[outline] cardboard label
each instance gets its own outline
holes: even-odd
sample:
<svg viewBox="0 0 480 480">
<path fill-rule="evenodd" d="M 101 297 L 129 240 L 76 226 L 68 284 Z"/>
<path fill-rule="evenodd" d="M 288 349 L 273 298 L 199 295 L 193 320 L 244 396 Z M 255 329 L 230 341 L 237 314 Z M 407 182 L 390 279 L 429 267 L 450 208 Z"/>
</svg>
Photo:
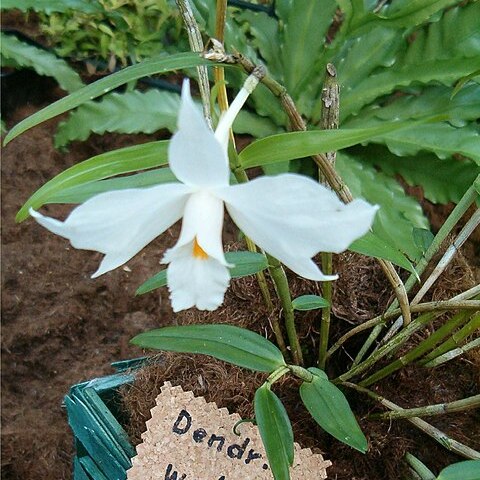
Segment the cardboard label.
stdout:
<svg viewBox="0 0 480 480">
<path fill-rule="evenodd" d="M 203 397 L 195 397 L 192 392 L 184 392 L 180 386 L 172 387 L 170 383 L 166 382 L 156 400 L 156 406 L 151 410 L 152 418 L 146 423 L 147 429 L 142 435 L 143 442 L 137 446 L 137 456 L 132 459 L 133 466 L 127 473 L 127 480 L 272 480 L 273 476 L 271 472 L 257 427 L 250 423 L 242 423 L 237 429 L 238 436 L 233 432 L 233 428 L 241 418 L 238 414 L 230 415 L 225 408 L 219 409 L 215 403 L 207 403 Z M 326 469 L 332 464 L 318 454 L 313 454 L 310 449 L 302 449 L 295 443 L 295 458 L 291 471 L 291 480 L 322 479 L 327 478 Z"/>
</svg>

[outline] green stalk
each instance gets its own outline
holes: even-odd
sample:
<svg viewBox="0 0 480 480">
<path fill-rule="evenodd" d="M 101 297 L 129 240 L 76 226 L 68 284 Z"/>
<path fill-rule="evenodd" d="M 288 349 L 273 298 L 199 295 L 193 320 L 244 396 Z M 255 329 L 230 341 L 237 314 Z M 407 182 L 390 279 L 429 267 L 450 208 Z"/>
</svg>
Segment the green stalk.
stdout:
<svg viewBox="0 0 480 480">
<path fill-rule="evenodd" d="M 267 254 L 267 258 L 269 263 L 269 272 L 274 283 L 276 292 L 281 304 L 288 338 L 291 350 L 292 357 L 294 362 L 299 365 L 303 365 L 303 357 L 296 329 L 294 315 L 294 310 L 287 277 L 282 265 L 277 259 Z"/>
<path fill-rule="evenodd" d="M 369 418 L 390 420 L 404 418 L 419 417 L 440 415 L 450 413 L 468 410 L 476 408 L 480 406 L 480 395 L 476 395 L 467 398 L 447 403 L 443 403 L 408 409 L 404 409 L 397 411 L 392 411 L 384 413 L 370 415 Z"/>
<path fill-rule="evenodd" d="M 474 314 L 470 321 L 462 328 L 457 332 L 454 333 L 451 338 L 446 341 L 431 352 L 427 355 L 420 361 L 420 365 L 424 365 L 435 358 L 457 347 L 461 347 L 460 343 L 469 336 L 476 330 L 480 328 L 480 313 L 476 313 L 478 314 Z"/>
<path fill-rule="evenodd" d="M 407 418 L 405 419 L 414 425 L 449 450 L 469 459 L 480 459 L 480 452 L 473 449 L 449 437 L 443 432 L 418 417 Z M 342 382 L 342 385 L 356 390 L 369 396 L 391 410 L 398 412 L 402 412 L 404 409 L 390 401 L 370 390 L 355 384 L 348 382 Z"/>
<path fill-rule="evenodd" d="M 405 459 L 408 464 L 413 470 L 420 478 L 422 480 L 435 480 L 436 477 L 419 459 L 407 452 L 405 455 Z"/>
<path fill-rule="evenodd" d="M 459 310 L 460 309 L 474 310 L 480 308 L 480 302 L 475 301 L 463 300 L 466 298 L 472 298 L 480 293 L 480 286 L 477 286 L 464 293 L 459 295 L 448 301 L 444 301 L 428 302 L 412 306 L 411 313 L 421 313 L 437 311 Z M 389 319 L 397 317 L 401 313 L 401 309 L 397 309 L 378 316 L 365 322 L 350 330 L 345 334 L 331 347 L 327 353 L 328 358 L 330 356 L 351 337 L 367 329 L 381 325 L 385 325 Z"/>
<path fill-rule="evenodd" d="M 327 64 L 326 71 L 326 76 L 322 92 L 322 99 L 321 128 L 327 130 L 338 129 L 339 123 L 339 87 L 337 81 L 337 76 L 335 67 L 331 64 Z M 333 286 L 331 281 L 327 281 L 322 283 L 322 292 L 323 296 L 328 302 L 328 307 L 322 309 L 321 314 L 321 318 L 318 361 L 318 367 L 324 371 L 327 358 L 327 352 L 329 341 L 329 335 L 331 319 L 331 311 Z M 322 270 L 324 274 L 331 275 L 333 271 L 333 257 L 332 253 L 324 252 L 321 254 L 322 260 Z M 332 167 L 335 168 L 336 152 L 327 152 L 326 157 Z M 319 179 L 324 185 L 329 186 L 323 174 L 321 169 L 319 169 Z"/>
<path fill-rule="evenodd" d="M 478 338 L 466 344 L 461 347 L 451 350 L 439 356 L 425 364 L 425 367 L 431 368 L 447 362 L 469 351 L 469 350 L 476 349 L 480 347 L 480 338 Z"/>
<path fill-rule="evenodd" d="M 470 314 L 469 312 L 462 311 L 452 317 L 452 318 L 416 347 L 411 350 L 401 357 L 359 383 L 360 386 L 366 387 L 391 374 L 418 358 L 433 348 L 455 329 L 469 318 Z"/>
<path fill-rule="evenodd" d="M 416 274 L 411 274 L 405 283 L 405 289 L 408 293 L 416 283 L 418 277 L 422 275 L 431 260 L 452 230 L 477 198 L 478 194 L 474 185 L 480 178 L 480 174 L 463 196 L 437 233 L 428 249 L 415 267 Z M 383 325 L 377 325 L 372 331 L 357 355 L 352 365 L 352 369 L 359 364 L 378 337 L 383 329 Z M 398 303 L 396 299 L 389 307 L 387 313 L 398 307 Z"/>
</svg>

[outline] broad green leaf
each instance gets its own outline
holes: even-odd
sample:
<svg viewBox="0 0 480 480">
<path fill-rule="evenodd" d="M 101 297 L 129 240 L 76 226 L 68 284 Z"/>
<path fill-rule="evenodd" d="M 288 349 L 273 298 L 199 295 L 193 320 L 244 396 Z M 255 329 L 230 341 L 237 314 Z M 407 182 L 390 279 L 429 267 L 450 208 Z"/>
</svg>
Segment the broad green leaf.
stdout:
<svg viewBox="0 0 480 480">
<path fill-rule="evenodd" d="M 420 119 L 426 116 L 445 116 L 445 120 L 451 121 L 453 124 L 461 126 L 466 124 L 470 120 L 477 120 L 480 116 L 480 85 L 471 83 L 459 91 L 456 95 L 452 97 L 452 88 L 443 86 L 429 86 L 397 97 L 384 106 L 380 107 L 376 105 L 364 109 L 356 116 L 347 121 L 344 126 L 348 128 L 355 128 L 378 125 L 378 121 L 391 121 L 397 119 L 403 120 Z"/>
<path fill-rule="evenodd" d="M 350 189 L 354 197 L 361 197 L 373 204 L 379 205 L 380 209 L 376 215 L 373 226 L 373 232 L 388 245 L 392 246 L 404 253 L 412 260 L 418 260 L 422 253 L 415 243 L 413 237 L 413 227 L 429 229 L 429 224 L 418 202 L 412 197 L 406 195 L 403 189 L 396 180 L 376 170 L 369 165 L 361 162 L 352 156 L 340 152 L 337 156 L 336 168 Z"/>
<path fill-rule="evenodd" d="M 370 14 L 360 18 L 350 26 L 351 30 L 358 32 L 373 28 L 376 24 L 394 27 L 399 27 L 410 28 L 419 25 L 427 20 L 436 13 L 449 6 L 457 4 L 459 0 L 397 0 L 387 5 L 381 10 L 379 14 Z"/>
<path fill-rule="evenodd" d="M 400 174 L 407 183 L 412 186 L 421 185 L 425 198 L 434 203 L 441 203 L 458 202 L 466 191 L 472 184 L 479 172 L 479 167 L 472 160 L 451 158 L 441 159 L 430 153 L 420 153 L 415 156 L 399 157 L 391 153 L 382 146 L 370 146 L 357 153 L 357 158 L 361 158 L 362 161 L 379 167 L 382 171 L 391 176 Z"/>
<path fill-rule="evenodd" d="M 426 229 L 418 228 L 413 228 L 413 235 L 414 241 L 417 246 L 422 252 L 422 254 L 426 254 L 425 253 L 431 244 L 434 238 L 433 234 L 430 230 Z"/>
<path fill-rule="evenodd" d="M 367 451 L 368 447 L 368 443 L 357 422 L 343 393 L 333 384 L 329 382 L 328 378 L 324 372 L 316 368 L 307 369 L 314 375 L 313 381 L 309 383 L 304 381 L 300 387 L 300 395 L 304 404 L 314 419 L 324 430 L 337 439 L 363 453 Z"/>
<path fill-rule="evenodd" d="M 315 295 L 304 295 L 294 299 L 292 302 L 292 305 L 295 310 L 301 311 L 305 311 L 324 308 L 330 305 L 328 301 L 322 297 Z"/>
<path fill-rule="evenodd" d="M 480 460 L 467 460 L 450 465 L 442 470 L 436 480 L 480 480 Z"/>
<path fill-rule="evenodd" d="M 334 0 L 313 1 L 309 0 L 290 0 L 288 8 L 283 9 L 277 6 L 280 12 L 284 11 L 288 15 L 283 19 L 283 32 L 280 51 L 282 58 L 285 86 L 290 94 L 296 98 L 303 87 L 315 73 L 314 69 L 315 63 L 312 59 L 320 57 L 324 49 L 326 34 L 337 6 Z"/>
<path fill-rule="evenodd" d="M 371 139 L 379 135 L 395 130 L 404 128 L 410 124 L 404 123 L 385 123 L 380 126 L 363 129 L 313 130 L 307 131 L 285 133 L 271 136 L 255 141 L 240 152 L 239 157 L 241 163 L 244 168 L 251 168 L 311 156 L 319 153 L 339 150 Z"/>
<path fill-rule="evenodd" d="M 57 101 L 45 108 L 24 120 L 11 129 L 4 142 L 5 144 L 25 131 L 47 120 L 72 109 L 86 102 L 111 91 L 119 86 L 145 76 L 202 65 L 213 65 L 213 63 L 201 58 L 199 54 L 190 52 L 171 55 L 167 57 L 155 57 L 124 69 L 86 86 L 70 95 Z"/>
<path fill-rule="evenodd" d="M 17 214 L 16 221 L 21 222 L 29 216 L 28 212 L 29 208 L 37 209 L 52 199 L 56 195 L 66 189 L 79 185 L 125 173 L 156 167 L 167 164 L 167 157 L 168 141 L 157 141 L 111 151 L 91 158 L 73 166 L 64 171 L 45 184 L 30 197 Z"/>
<path fill-rule="evenodd" d="M 21 41 L 13 35 L 0 34 L 2 62 L 4 58 L 13 60 L 16 66 L 32 68 L 39 74 L 53 77 L 64 90 L 71 92 L 80 89 L 83 85 L 79 75 L 63 60 L 52 53 L 28 44 Z"/>
<path fill-rule="evenodd" d="M 18 9 L 25 12 L 31 9 L 37 12 L 43 12 L 49 15 L 54 12 L 64 12 L 71 10 L 76 12 L 91 13 L 102 11 L 103 9 L 96 0 L 2 0 L 1 5 L 1 10 L 12 9 Z"/>
<path fill-rule="evenodd" d="M 379 237 L 372 232 L 368 232 L 367 234 L 353 242 L 350 246 L 348 250 L 364 255 L 387 260 L 403 268 L 412 273 L 416 272 L 411 262 L 395 247 L 391 245 L 385 240 Z"/>
<path fill-rule="evenodd" d="M 391 67 L 382 69 L 366 78 L 353 89 L 342 96 L 342 114 L 344 118 L 359 111 L 363 105 L 368 104 L 380 96 L 390 93 L 397 88 L 410 85 L 416 81 L 424 84 L 434 81 L 447 85 L 451 85 L 461 78 L 480 68 L 480 29 L 478 29 L 478 19 L 480 15 L 480 4 L 477 2 L 463 7 L 453 8 L 445 12 L 440 20 L 416 32 L 415 39 L 411 44 L 404 40 L 404 52 L 398 56 L 395 62 Z"/>
<path fill-rule="evenodd" d="M 214 325 L 196 325 L 167 327 L 139 334 L 130 342 L 141 347 L 169 351 L 209 355 L 216 358 L 233 364 L 242 367 L 257 371 L 271 372 L 285 365 L 282 354 L 276 346 L 264 337 L 254 332 L 234 326 L 228 325 L 212 324 Z"/>
<path fill-rule="evenodd" d="M 255 416 L 256 421 L 273 475 L 276 480 L 290 480 L 289 466 L 292 465 L 294 457 L 294 448 L 292 427 L 285 408 L 280 400 L 270 389 L 265 383 L 256 391 L 254 400 Z"/>
<path fill-rule="evenodd" d="M 175 93 L 153 89 L 145 92 L 135 91 L 123 93 L 110 93 L 97 102 L 88 102 L 80 106 L 72 113 L 66 121 L 60 123 L 55 138 L 55 144 L 57 148 L 62 147 L 74 140 L 86 140 L 91 133 L 102 134 L 106 132 L 131 133 L 151 133 L 164 128 L 172 132 L 176 129 L 177 117 L 180 105 L 180 96 Z"/>
<path fill-rule="evenodd" d="M 225 255 L 226 261 L 230 264 L 234 265 L 230 270 L 230 276 L 233 278 L 240 278 L 246 276 L 255 274 L 267 268 L 268 264 L 267 258 L 263 254 L 245 251 L 236 251 L 234 252 L 226 252 Z M 161 287 L 167 285 L 167 268 L 159 272 L 142 284 L 136 291 L 136 295 L 141 295 Z"/>
<path fill-rule="evenodd" d="M 73 203 L 75 204 L 82 203 L 94 196 L 108 191 L 119 190 L 130 188 L 143 188 L 161 184 L 179 182 L 168 166 L 132 175 L 104 180 L 94 181 L 87 182 L 76 186 L 60 190 L 56 192 L 43 203 Z"/>
</svg>

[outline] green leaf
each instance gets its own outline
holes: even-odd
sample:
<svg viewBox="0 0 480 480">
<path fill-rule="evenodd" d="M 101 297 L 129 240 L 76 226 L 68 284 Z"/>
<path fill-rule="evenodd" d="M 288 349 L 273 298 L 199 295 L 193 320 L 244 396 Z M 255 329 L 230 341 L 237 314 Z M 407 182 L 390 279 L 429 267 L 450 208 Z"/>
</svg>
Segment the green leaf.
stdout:
<svg viewBox="0 0 480 480">
<path fill-rule="evenodd" d="M 11 129 L 4 142 L 6 144 L 14 138 L 29 129 L 47 120 L 63 113 L 97 97 L 109 92 L 119 86 L 145 76 L 161 73 L 165 73 L 169 71 L 194 67 L 201 65 L 214 65 L 213 63 L 200 57 L 199 53 L 192 53 L 188 52 L 171 55 L 167 57 L 155 57 L 149 60 L 133 65 L 86 86 L 70 95 L 57 101 L 24 120 Z"/>
<path fill-rule="evenodd" d="M 328 307 L 330 305 L 328 301 L 322 297 L 315 295 L 304 295 L 294 299 L 292 302 L 292 305 L 295 310 L 301 311 L 305 311 L 324 308 Z"/>
<path fill-rule="evenodd" d="M 226 252 L 225 255 L 226 261 L 234 266 L 229 271 L 231 278 L 240 278 L 246 276 L 255 274 L 263 270 L 268 267 L 268 261 L 264 254 L 245 251 L 236 251 L 234 252 Z M 167 268 L 159 272 L 142 284 L 136 291 L 135 295 L 141 295 L 161 287 L 167 285 Z"/>
<path fill-rule="evenodd" d="M 313 59 L 320 57 L 324 49 L 326 33 L 332 21 L 333 15 L 337 7 L 335 0 L 324 0 L 320 2 L 308 0 L 288 0 L 288 9 L 277 4 L 277 10 L 286 14 L 286 18 L 281 18 L 283 22 L 283 37 L 281 43 L 280 54 L 282 58 L 285 86 L 290 94 L 296 98 L 303 87 L 316 72 Z M 286 3 L 282 0 L 276 4 Z"/>
<path fill-rule="evenodd" d="M 234 132 L 238 134 L 247 134 L 255 137 L 260 138 L 275 134 L 280 133 L 281 129 L 277 126 L 269 119 L 250 112 L 244 109 L 240 111 L 235 120 L 233 126 Z"/>
<path fill-rule="evenodd" d="M 164 128 L 172 132 L 176 129 L 176 122 L 180 104 L 180 96 L 176 93 L 158 90 L 154 89 L 146 92 L 134 91 L 123 93 L 113 93 L 106 95 L 98 102 L 88 102 L 80 106 L 76 111 L 72 112 L 66 121 L 60 123 L 55 137 L 55 147 L 62 147 L 74 140 L 86 140 L 91 133 L 102 134 L 106 132 L 131 133 L 151 133 Z"/>
<path fill-rule="evenodd" d="M 87 0 L 2 0 L 1 5 L 1 10 L 12 9 L 18 9 L 25 12 L 31 9 L 37 12 L 43 12 L 49 15 L 55 12 L 65 12 L 69 10 L 85 13 L 93 13 L 101 11 L 103 10 L 97 1 Z"/>
<path fill-rule="evenodd" d="M 364 255 L 387 260 L 403 268 L 412 273 L 416 272 L 411 262 L 396 248 L 391 245 L 385 240 L 379 237 L 372 232 L 368 232 L 367 234 L 353 242 L 350 246 L 348 250 Z"/>
<path fill-rule="evenodd" d="M 413 237 L 413 227 L 429 229 L 429 223 L 417 201 L 412 197 L 406 195 L 403 189 L 396 180 L 376 170 L 369 165 L 361 162 L 355 158 L 340 152 L 337 156 L 336 168 L 350 189 L 354 197 L 361 197 L 373 204 L 377 204 L 381 207 L 376 215 L 373 226 L 373 232 L 388 245 L 392 246 L 404 253 L 412 260 L 418 260 L 422 253 L 415 243 Z"/>
<path fill-rule="evenodd" d="M 304 404 L 316 422 L 327 432 L 340 441 L 350 446 L 363 453 L 367 451 L 368 447 L 368 443 L 357 422 L 343 393 L 333 384 L 329 382 L 328 378 L 324 372 L 316 368 L 307 369 L 314 375 L 313 381 L 309 383 L 304 381 L 300 387 L 300 395 Z"/>
<path fill-rule="evenodd" d="M 385 123 L 380 126 L 363 129 L 313 130 L 307 131 L 285 133 L 271 136 L 253 142 L 240 152 L 239 159 L 244 168 L 251 168 L 311 156 L 319 153 L 339 150 L 366 141 L 384 133 L 399 129 L 405 128 L 410 124 L 404 123 Z"/>
<path fill-rule="evenodd" d="M 293 464 L 294 454 L 293 431 L 285 408 L 280 400 L 270 389 L 266 383 L 256 390 L 254 402 L 255 417 L 272 472 L 275 480 L 290 480 L 289 466 Z"/>
<path fill-rule="evenodd" d="M 461 78 L 480 68 L 480 29 L 478 29 L 478 19 L 480 15 L 480 5 L 478 2 L 462 7 L 453 8 L 445 12 L 440 20 L 416 32 L 414 41 L 409 44 L 406 38 L 404 42 L 404 50 L 391 67 L 382 69 L 366 78 L 342 96 L 342 117 L 345 118 L 359 111 L 362 106 L 370 103 L 378 97 L 389 93 L 402 86 L 408 86 L 415 82 L 419 82 L 424 84 L 434 81 L 447 85 L 451 85 Z"/>
<path fill-rule="evenodd" d="M 424 254 L 433 241 L 434 237 L 433 233 L 429 229 L 415 228 L 413 230 L 413 235 L 414 241 L 417 246 L 422 252 Z"/>
<path fill-rule="evenodd" d="M 453 158 L 439 159 L 435 154 L 427 153 L 420 153 L 415 156 L 399 157 L 391 153 L 383 147 L 372 145 L 355 154 L 362 161 L 378 167 L 385 173 L 393 177 L 399 173 L 410 186 L 422 186 L 425 198 L 434 203 L 441 203 L 445 204 L 451 202 L 457 203 L 472 184 L 478 174 L 479 168 L 474 161 L 466 159 L 457 159 Z"/>
<path fill-rule="evenodd" d="M 108 191 L 121 190 L 131 188 L 142 188 L 161 184 L 179 182 L 168 166 L 132 175 L 116 178 L 104 180 L 87 182 L 76 186 L 60 190 L 54 193 L 43 203 L 73 203 L 75 204 L 82 203 L 94 196 Z"/>
<path fill-rule="evenodd" d="M 241 367 L 269 373 L 285 365 L 282 353 L 275 345 L 262 336 L 254 332 L 231 325 L 196 325 L 167 327 L 139 334 L 130 342 L 141 347 L 169 351 L 209 355 Z"/>
<path fill-rule="evenodd" d="M 394 0 L 396 1 L 384 7 L 379 14 L 371 14 L 359 18 L 357 22 L 352 22 L 351 29 L 358 33 L 359 30 L 372 29 L 376 24 L 394 27 L 401 27 L 410 28 L 419 25 L 430 18 L 431 16 L 447 7 L 458 3 L 458 0 Z"/>
<path fill-rule="evenodd" d="M 8 35 L 1 33 L 0 34 L 2 62 L 4 58 L 13 60 L 17 66 L 32 68 L 39 74 L 53 77 L 65 91 L 72 92 L 81 88 L 83 84 L 78 74 L 63 60 L 51 53 L 21 41 L 13 35 Z"/>
<path fill-rule="evenodd" d="M 37 209 L 48 202 L 62 191 L 75 186 L 129 172 L 161 166 L 167 164 L 167 157 L 168 141 L 157 141 L 111 151 L 91 158 L 67 169 L 48 182 L 33 194 L 17 213 L 16 221 L 20 222 L 29 217 L 28 208 Z"/>
<path fill-rule="evenodd" d="M 442 470 L 436 480 L 480 480 L 480 460 L 468 460 L 453 464 L 449 466 Z"/>
</svg>

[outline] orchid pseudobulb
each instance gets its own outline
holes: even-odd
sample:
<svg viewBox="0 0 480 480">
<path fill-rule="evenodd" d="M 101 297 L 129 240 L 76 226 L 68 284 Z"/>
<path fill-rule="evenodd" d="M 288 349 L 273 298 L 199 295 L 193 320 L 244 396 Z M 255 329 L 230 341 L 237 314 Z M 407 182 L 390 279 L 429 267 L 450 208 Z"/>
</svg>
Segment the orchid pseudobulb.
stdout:
<svg viewBox="0 0 480 480">
<path fill-rule="evenodd" d="M 244 184 L 229 185 L 230 174 L 227 153 L 229 129 L 252 89 L 248 81 L 220 121 L 215 133 L 211 131 L 191 98 L 188 81 L 184 82 L 177 130 L 169 144 L 169 166 L 180 183 L 162 184 L 154 187 L 129 189 L 107 192 L 93 197 L 74 209 L 64 222 L 43 215 L 31 209 L 30 214 L 45 228 L 68 239 L 75 248 L 98 251 L 105 255 L 98 269 L 91 277 L 97 277 L 124 264 L 155 238 L 183 217 L 181 232 L 176 245 L 165 253 L 161 263 L 168 264 L 167 279 L 173 310 L 178 311 L 195 306 L 202 310 L 214 310 L 221 304 L 230 281 L 229 266 L 225 259 L 222 243 L 222 231 L 225 208 L 239 228 L 261 248 L 279 260 L 300 276 L 317 281 L 334 280 L 336 276 L 325 276 L 311 258 L 320 251 L 338 253 L 346 249 L 353 241 L 366 233 L 371 225 L 377 208 L 362 200 L 356 200 L 347 205 L 343 204 L 333 192 L 304 176 L 291 174 L 259 178 Z"/>
</svg>

